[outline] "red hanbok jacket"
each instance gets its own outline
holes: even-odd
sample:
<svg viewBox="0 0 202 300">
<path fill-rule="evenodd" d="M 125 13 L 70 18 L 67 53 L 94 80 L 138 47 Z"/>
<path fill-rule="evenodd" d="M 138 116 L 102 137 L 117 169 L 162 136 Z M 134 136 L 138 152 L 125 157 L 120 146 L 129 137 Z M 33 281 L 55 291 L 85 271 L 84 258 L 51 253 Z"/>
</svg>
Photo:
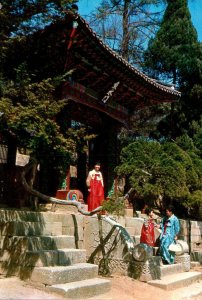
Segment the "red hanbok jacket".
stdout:
<svg viewBox="0 0 202 300">
<path fill-rule="evenodd" d="M 88 207 L 88 211 L 91 211 L 98 207 L 102 205 L 102 201 L 104 200 L 104 189 L 102 173 L 99 171 L 91 170 L 93 171 L 90 171 L 88 176 L 87 179 L 87 184 L 89 188 L 89 194 L 87 199 Z"/>
<path fill-rule="evenodd" d="M 143 224 L 141 232 L 140 243 L 144 243 L 152 247 L 156 246 L 155 245 L 155 236 L 154 229 L 155 225 L 153 219 L 145 219 Z"/>
</svg>

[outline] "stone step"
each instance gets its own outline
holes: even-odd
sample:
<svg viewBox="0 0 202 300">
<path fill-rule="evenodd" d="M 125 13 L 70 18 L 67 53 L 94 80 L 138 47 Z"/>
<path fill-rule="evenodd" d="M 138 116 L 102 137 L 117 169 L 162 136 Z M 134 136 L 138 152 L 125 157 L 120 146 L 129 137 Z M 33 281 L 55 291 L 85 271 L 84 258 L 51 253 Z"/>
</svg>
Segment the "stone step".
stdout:
<svg viewBox="0 0 202 300">
<path fill-rule="evenodd" d="M 189 286 L 176 289 L 174 292 L 175 297 L 171 298 L 174 300 L 174 299 L 179 300 L 177 299 L 184 300 L 201 300 L 202 298 L 202 282 L 200 281 L 196 282 L 195 282 L 190 285 Z"/>
<path fill-rule="evenodd" d="M 54 205 L 51 209 L 55 212 L 60 212 L 67 213 L 65 212 L 71 213 L 71 212 L 75 214 L 76 212 L 77 214 L 78 210 L 75 206 L 65 205 L 59 204 Z M 88 205 L 84 204 L 81 204 L 81 209 L 85 211 L 88 211 Z"/>
<path fill-rule="evenodd" d="M 76 232 L 78 235 L 82 235 L 83 232 L 82 229 L 84 226 L 84 221 L 85 217 L 80 214 L 62 213 L 46 212 L 42 212 L 20 211 L 14 211 L 10 210 L 4 211 L 0 210 L 0 237 L 2 235 L 1 232 L 5 226 L 9 227 L 8 223 L 7 225 L 1 225 L 3 222 L 3 224 L 11 222 L 18 222 L 35 223 L 35 227 L 37 226 L 41 228 L 47 226 L 44 224 L 48 223 L 48 224 L 56 222 L 61 222 L 62 224 L 62 232 L 57 234 L 71 235 L 75 235 Z M 48 235 L 52 235 L 50 234 L 45 234 Z M 15 235 L 19 235 L 21 234 L 17 234 Z M 74 225 L 77 224 L 76 226 Z"/>
<path fill-rule="evenodd" d="M 125 226 L 125 228 L 130 235 L 131 236 L 137 236 L 138 237 L 139 236 L 140 237 L 141 230 L 140 232 L 138 228 L 136 228 L 127 226 L 126 228 Z"/>
<path fill-rule="evenodd" d="M 173 274 L 175 274 L 179 273 L 184 272 L 183 265 L 181 263 L 177 263 L 177 264 L 168 265 L 164 265 L 160 266 L 160 277 L 161 279 L 165 277 L 166 276 Z"/>
<path fill-rule="evenodd" d="M 0 230 L 1 236 L 37 236 L 42 235 L 47 236 L 54 235 L 54 236 L 58 235 L 62 235 L 62 223 L 60 222 L 48 222 L 44 223 L 36 222 L 28 222 L 14 221 L 13 221 L 5 223 L 6 222 L 0 222 Z"/>
<path fill-rule="evenodd" d="M 39 217 L 37 212 L 21 210 L 12 210 L 0 209 L 0 222 L 18 221 L 39 221 L 39 220 L 35 218 L 37 218 Z M 40 222 L 42 219 L 41 217 Z"/>
<path fill-rule="evenodd" d="M 143 224 L 143 220 L 144 222 L 143 218 L 139 218 L 133 217 L 134 218 L 128 217 L 126 217 L 125 220 L 125 225 L 127 232 L 128 230 L 130 234 L 134 236 L 135 235 L 140 235 L 141 233 L 142 226 Z"/>
<path fill-rule="evenodd" d="M 56 249 L 58 250 L 40 251 L 30 251 L 26 253 L 26 257 L 25 262 L 26 260 L 26 266 L 33 266 L 37 267 L 50 266 L 65 266 L 86 262 L 86 250 L 82 249 Z"/>
<path fill-rule="evenodd" d="M 47 288 L 49 291 L 55 292 L 59 294 L 64 296 L 64 297 L 73 299 L 77 298 L 83 299 L 87 297 L 91 297 L 105 293 L 109 291 L 110 290 L 110 286 L 111 284 L 109 280 L 100 278 L 93 278 L 95 279 L 90 279 L 63 284 L 56 284 L 51 286 Z"/>
<path fill-rule="evenodd" d="M 6 268 L 8 263 L 17 264 L 22 267 L 35 267 L 58 266 L 65 266 L 86 262 L 86 250 L 80 249 L 58 249 L 56 250 L 46 250 L 32 251 L 28 251 L 24 253 L 21 253 L 13 251 L 12 253 L 9 251 L 2 251 L 0 258 L 0 262 L 2 262 Z"/>
<path fill-rule="evenodd" d="M 30 280 L 47 285 L 49 285 L 65 283 L 84 280 L 96 277 L 98 273 L 98 266 L 93 264 L 85 263 L 80 263 L 75 265 L 67 266 L 45 267 L 38 268 L 34 268 L 34 269 L 31 275 Z"/>
<path fill-rule="evenodd" d="M 199 268 L 201 266 L 200 262 L 196 261 L 191 261 L 190 263 L 190 267 L 193 268 Z"/>
<path fill-rule="evenodd" d="M 134 218 L 129 217 L 125 217 L 125 227 L 127 231 L 128 231 L 131 236 L 136 236 L 141 235 L 142 226 L 144 221 L 144 219 L 143 218 L 133 217 Z M 155 239 L 157 239 L 158 238 L 160 234 L 160 230 L 156 228 L 154 228 L 155 235 Z"/>
<path fill-rule="evenodd" d="M 189 271 L 191 272 L 187 272 L 169 275 L 165 276 L 161 279 L 152 280 L 147 282 L 149 284 L 153 286 L 158 287 L 165 290 L 173 290 L 179 288 L 185 287 L 189 285 L 202 279 L 202 273 L 200 272 L 193 272 Z"/>
<path fill-rule="evenodd" d="M 12 251 L 15 247 L 15 251 L 17 251 L 17 249 L 22 252 L 26 251 L 47 250 L 52 250 L 66 248 L 75 248 L 75 240 L 74 236 L 64 235 L 56 236 L 11 236 L 13 237 L 8 236 L 4 236 L 0 238 L 0 249 L 6 250 L 10 250 Z"/>
<path fill-rule="evenodd" d="M 141 226 L 143 223 L 144 219 L 139 217 L 125 217 L 125 226 L 128 227 L 134 227 L 138 222 Z"/>
<path fill-rule="evenodd" d="M 2 209 L 0 209 L 0 222 L 23 221 L 26 222 L 43 222 L 47 221 L 51 222 L 52 221 L 56 221 L 57 218 L 53 212 L 47 212 L 40 211 L 40 212 L 25 210 L 12 210 L 6 209 L 8 210 Z"/>
<path fill-rule="evenodd" d="M 36 211 L 16 210 L 8 210 L 0 209 L 0 222 L 10 222 L 14 221 L 29 222 L 38 222 L 42 223 L 49 222 L 53 222 L 62 221 L 63 219 L 67 218 L 67 214 L 62 213 L 58 213 L 43 211 L 36 212 Z M 73 217 L 70 213 L 69 216 L 73 218 Z"/>
</svg>

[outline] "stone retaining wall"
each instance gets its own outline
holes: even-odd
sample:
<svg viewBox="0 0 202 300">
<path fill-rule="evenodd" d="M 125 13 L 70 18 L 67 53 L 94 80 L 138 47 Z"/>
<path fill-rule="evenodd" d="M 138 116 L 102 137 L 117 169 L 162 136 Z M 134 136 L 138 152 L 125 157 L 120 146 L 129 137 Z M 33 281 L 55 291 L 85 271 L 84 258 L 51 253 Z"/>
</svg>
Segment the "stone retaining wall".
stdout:
<svg viewBox="0 0 202 300">
<path fill-rule="evenodd" d="M 202 222 L 200 221 L 189 221 L 180 219 L 181 230 L 180 232 L 179 239 L 181 239 L 186 240 L 190 245 L 191 251 L 196 250 L 194 249 L 201 248 L 202 250 L 202 244 L 197 245 L 202 239 Z"/>
</svg>

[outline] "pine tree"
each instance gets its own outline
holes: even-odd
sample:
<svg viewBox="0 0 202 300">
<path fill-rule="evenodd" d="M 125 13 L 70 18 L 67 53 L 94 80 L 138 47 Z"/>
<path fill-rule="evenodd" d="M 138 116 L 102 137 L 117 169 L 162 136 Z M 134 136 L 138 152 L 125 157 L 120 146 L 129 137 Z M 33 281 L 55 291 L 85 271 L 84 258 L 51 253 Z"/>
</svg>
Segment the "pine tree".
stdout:
<svg viewBox="0 0 202 300">
<path fill-rule="evenodd" d="M 64 16 L 65 11 L 71 8 L 71 5 L 79 1 L 74 0 L 42 0 L 38 1 L 24 0 L 2 0 L 0 3 L 1 4 L 0 15 L 0 24 L 2 25 L 0 29 L 0 39 L 1 41 L 11 35 L 15 34 L 20 34 L 22 35 L 29 32 L 34 31 L 42 27 L 46 24 L 48 24 L 59 17 Z"/>
<path fill-rule="evenodd" d="M 167 0 L 167 7 L 159 30 L 154 38 L 149 41 L 148 48 L 144 56 L 145 69 L 153 76 L 156 78 L 171 80 L 173 84 L 177 84 L 182 83 L 182 77 L 185 77 L 189 73 L 194 73 L 196 64 L 198 49 L 199 51 L 199 44 L 197 40 L 197 33 L 192 23 L 190 13 L 188 7 L 187 0 Z"/>
<path fill-rule="evenodd" d="M 177 86 L 182 91 L 182 96 L 179 102 L 172 105 L 171 113 L 159 124 L 159 129 L 155 132 L 154 136 L 165 136 L 175 138 L 184 133 L 190 133 L 190 124 L 194 119 L 199 121 L 201 113 L 201 99 L 200 87 L 201 77 L 201 67 L 202 57 L 201 46 L 197 39 L 197 33 L 192 23 L 190 13 L 188 7 L 187 0 L 167 0 L 167 7 L 160 28 L 155 37 L 150 40 L 148 45 L 148 49 L 145 51 L 144 60 L 145 71 L 151 76 L 157 79 Z"/>
</svg>

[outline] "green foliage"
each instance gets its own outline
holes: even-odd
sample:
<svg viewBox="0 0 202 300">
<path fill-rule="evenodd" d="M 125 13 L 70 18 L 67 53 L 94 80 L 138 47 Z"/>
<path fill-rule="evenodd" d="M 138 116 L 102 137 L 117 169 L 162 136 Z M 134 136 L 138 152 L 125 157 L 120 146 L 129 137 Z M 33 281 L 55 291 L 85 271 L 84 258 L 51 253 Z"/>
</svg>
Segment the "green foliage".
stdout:
<svg viewBox="0 0 202 300">
<path fill-rule="evenodd" d="M 202 214 L 202 190 L 197 190 L 190 194 L 185 203 L 185 205 L 188 209 L 189 210 L 189 214 L 195 218 L 199 218 L 197 219 L 201 220 Z"/>
<path fill-rule="evenodd" d="M 194 126 L 195 128 L 196 130 L 194 136 L 193 134 L 193 139 L 196 146 L 199 150 L 200 152 L 200 156 L 202 159 L 202 122 L 198 122 L 198 126 L 197 126 L 198 128 L 195 127 L 197 125 L 196 124 L 194 121 L 192 124 Z"/>
<path fill-rule="evenodd" d="M 104 211 L 107 211 L 108 214 L 118 216 L 124 216 L 125 212 L 125 206 L 124 199 L 121 195 L 113 194 L 112 196 L 102 202 L 102 206 Z"/>
<path fill-rule="evenodd" d="M 16 81 L 4 81 L 2 91 L 2 95 L 0 103 L 0 112 L 2 113 L 0 130 L 3 136 L 12 135 L 16 142 L 18 147 L 26 149 L 30 155 L 36 158 L 42 166 L 46 166 L 50 176 L 52 170 L 57 173 L 58 181 L 66 175 L 66 171 L 69 164 L 74 163 L 76 159 L 75 153 L 78 149 L 81 152 L 85 150 L 87 140 L 91 138 L 87 133 L 85 128 L 63 130 L 58 121 L 58 115 L 68 104 L 68 100 L 62 100 L 55 98 L 55 92 L 54 79 L 45 79 L 37 83 L 32 83 L 29 77 L 24 76 L 26 68 L 20 66 L 17 72 Z"/>
<path fill-rule="evenodd" d="M 41 192 L 48 193 L 55 193 L 55 189 L 62 178 L 66 177 L 66 172 L 69 165 L 76 162 L 77 158 L 76 153 L 81 153 L 86 150 L 87 141 L 95 136 L 87 133 L 87 129 L 80 125 L 79 128 L 69 128 L 70 114 L 68 111 L 68 101 L 61 99 L 61 87 L 70 75 L 73 70 L 64 71 L 64 58 L 61 53 L 61 48 L 64 42 L 64 34 L 53 31 L 51 26 L 46 29 L 42 35 L 42 29 L 47 25 L 63 19 L 67 11 L 71 9 L 71 5 L 78 1 L 72 0 L 44 0 L 36 2 L 30 1 L 9 1 L 1 1 L 2 7 L 0 11 L 0 22 L 5 25 L 0 29 L 1 44 L 0 53 L 0 110 L 1 114 L 0 123 L 0 133 L 5 142 L 12 140 L 12 144 L 20 148 L 25 149 L 30 156 L 36 158 L 40 164 L 40 183 L 41 187 L 45 187 Z"/>
<path fill-rule="evenodd" d="M 189 141 L 189 150 L 185 151 L 176 143 L 166 141 L 161 143 L 153 140 L 138 139 L 122 149 L 121 156 L 121 162 L 116 170 L 119 176 L 125 176 L 129 178 L 130 185 L 135 191 L 136 197 L 150 202 L 149 205 L 156 205 L 161 208 L 169 202 L 178 201 L 182 206 L 186 206 L 187 199 L 192 199 L 192 197 L 197 190 L 201 188 L 201 177 L 200 173 L 201 169 L 198 164 L 199 158 L 195 149 L 193 142 Z M 182 144 L 183 138 L 178 142 Z"/>
<path fill-rule="evenodd" d="M 177 103 L 173 103 L 171 113 L 161 120 L 156 130 L 152 132 L 152 136 L 156 138 L 162 137 L 162 136 L 174 139 L 184 134 L 192 136 L 191 127 L 192 120 L 199 121 L 202 113 L 201 107 L 202 91 L 201 93 L 202 55 L 201 45 L 197 39 L 197 33 L 192 23 L 187 1 L 188 0 L 175 0 L 177 1 L 167 0 L 167 6 L 161 24 L 160 28 L 155 36 L 150 39 L 147 50 L 145 51 L 144 58 L 145 71 L 154 78 L 174 84 L 181 90 L 182 96 Z"/>
<path fill-rule="evenodd" d="M 170 115 L 170 103 L 159 103 L 161 104 L 148 106 L 141 108 L 142 109 L 136 111 L 130 119 L 130 128 L 132 129 L 133 135 L 135 134 L 139 136 L 146 136 L 155 131 L 160 121 L 161 120 L 165 118 L 169 113 Z"/>
<path fill-rule="evenodd" d="M 197 33 L 191 21 L 191 16 L 188 9 L 187 0 L 177 0 L 175 1 L 167 1 L 168 4 L 160 28 L 155 37 L 150 40 L 147 51 L 145 53 L 145 65 L 147 68 L 147 72 L 150 68 L 150 74 L 156 77 L 171 79 L 174 84 L 179 82 L 181 77 L 189 74 L 189 78 L 191 78 L 190 73 L 193 75 L 195 73 L 195 69 L 197 65 L 197 54 L 199 51 L 199 44 L 197 41 Z"/>
<path fill-rule="evenodd" d="M 5 25 L 0 28 L 0 36 L 1 40 L 6 38 L 13 34 L 18 34 L 23 35 L 39 29 L 52 22 L 58 18 L 64 15 L 66 9 L 71 9 L 71 5 L 79 1 L 72 0 L 42 0 L 38 1 L 24 0 L 19 1 L 17 0 L 1 0 L 0 19 L 0 23 Z"/>
</svg>

